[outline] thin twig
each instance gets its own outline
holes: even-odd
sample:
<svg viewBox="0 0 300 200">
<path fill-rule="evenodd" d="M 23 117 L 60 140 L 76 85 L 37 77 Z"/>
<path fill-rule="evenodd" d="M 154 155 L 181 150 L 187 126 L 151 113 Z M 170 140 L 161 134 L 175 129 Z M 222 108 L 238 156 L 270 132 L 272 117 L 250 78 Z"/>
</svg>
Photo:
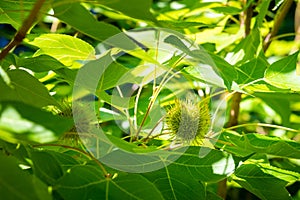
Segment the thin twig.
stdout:
<svg viewBox="0 0 300 200">
<path fill-rule="evenodd" d="M 129 112 L 127 108 L 124 108 L 123 111 L 124 112 L 129 123 L 130 131 L 130 135 L 131 135 L 135 134 L 132 132 L 134 132 L 133 128 L 134 129 L 132 121 L 130 117 L 130 116 Z M 116 86 L 116 88 L 121 98 L 125 98 L 124 97 L 123 93 L 119 86 Z"/>
<path fill-rule="evenodd" d="M 166 115 L 162 116 L 159 120 L 154 126 L 148 134 L 144 140 L 144 141 L 148 141 L 148 140 L 150 136 L 158 126 L 165 118 L 167 116 L 164 116 Z"/>
<path fill-rule="evenodd" d="M 274 19 L 274 25 L 271 31 L 266 37 L 264 41 L 263 48 L 265 52 L 268 48 L 271 42 L 273 37 L 277 34 L 281 24 L 282 24 L 283 21 L 291 6 L 294 1 L 295 0 L 287 0 L 283 2 L 283 3 L 280 7 L 276 14 L 275 18 Z"/>
<path fill-rule="evenodd" d="M 157 88 L 155 88 L 155 90 L 150 101 L 145 114 L 143 118 L 139 128 L 136 134 L 135 138 L 138 138 L 139 133 L 140 133 L 145 122 L 155 102 L 157 97 L 162 89 L 168 81 L 180 72 L 180 71 L 173 73 L 168 79 L 168 76 L 176 66 L 186 55 L 182 56 L 181 55 L 181 59 L 180 57 L 178 62 L 178 59 L 177 61 L 166 73 L 161 82 Z"/>
<path fill-rule="evenodd" d="M 26 35 L 29 29 L 31 28 L 35 21 L 37 16 L 45 1 L 46 0 L 38 0 L 34 5 L 29 15 L 23 23 L 21 27 L 14 37 L 12 41 L 1 51 L 0 56 L 0 61 L 6 57 L 10 51 L 22 42 Z"/>
<path fill-rule="evenodd" d="M 261 123 L 245 123 L 247 124 L 242 124 L 230 127 L 224 129 L 223 131 L 226 130 L 231 130 L 243 127 L 251 126 L 255 126 L 266 127 L 280 129 L 292 132 L 295 132 L 300 133 L 300 131 L 295 129 L 290 128 L 278 125 L 271 124 Z"/>
</svg>

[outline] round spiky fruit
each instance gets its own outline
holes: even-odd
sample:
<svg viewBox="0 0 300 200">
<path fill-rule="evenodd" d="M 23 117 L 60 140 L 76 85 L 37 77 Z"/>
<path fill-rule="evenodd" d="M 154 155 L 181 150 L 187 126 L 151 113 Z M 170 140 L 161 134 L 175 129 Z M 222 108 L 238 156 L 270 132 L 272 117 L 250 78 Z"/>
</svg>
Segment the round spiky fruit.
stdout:
<svg viewBox="0 0 300 200">
<path fill-rule="evenodd" d="M 203 139 L 205 135 L 208 131 L 210 126 L 210 114 L 208 105 L 208 101 L 202 101 L 199 103 L 195 103 L 191 100 L 188 99 L 184 101 L 176 99 L 174 104 L 168 111 L 166 117 L 166 123 L 171 132 L 176 135 L 176 138 L 180 139 L 182 142 L 187 143 L 195 142 L 199 143 Z"/>
</svg>

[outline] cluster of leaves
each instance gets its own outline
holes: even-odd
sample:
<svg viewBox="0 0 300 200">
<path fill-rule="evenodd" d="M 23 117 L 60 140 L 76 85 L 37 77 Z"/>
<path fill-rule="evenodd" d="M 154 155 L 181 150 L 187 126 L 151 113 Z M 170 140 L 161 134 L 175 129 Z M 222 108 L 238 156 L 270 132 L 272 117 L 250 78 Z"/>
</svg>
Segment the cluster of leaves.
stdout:
<svg viewBox="0 0 300 200">
<path fill-rule="evenodd" d="M 87 1 L 51 0 L 46 1 L 22 0 L 0 1 L 1 40 L 5 43 L 13 39 L 15 31 L 22 29 L 34 6 L 39 3 L 44 4 L 37 15 L 38 21 L 31 28 L 20 46 L 4 57 L 0 62 L 0 174 L 0 197 L 6 199 L 120 199 L 216 199 L 220 199 L 217 193 L 218 182 L 227 178 L 230 188 L 244 188 L 261 199 L 299 199 L 300 157 L 299 133 L 300 127 L 299 119 L 300 79 L 296 72 L 299 44 L 295 41 L 276 40 L 273 35 L 271 46 L 265 39 L 273 30 L 287 3 L 282 1 L 201 1 L 185 0 L 177 1 L 125 0 L 106 1 L 102 0 Z M 239 126 L 227 128 L 208 138 L 209 144 L 171 149 L 172 138 L 152 135 L 163 116 L 157 115 L 162 107 L 167 107 L 174 102 L 174 91 L 184 95 L 186 84 L 188 89 L 199 92 L 211 87 L 231 94 L 238 92 L 243 94 L 240 109 Z M 77 125 L 77 132 L 91 131 L 89 122 L 100 124 L 106 136 L 119 148 L 112 150 L 112 143 L 102 141 L 101 151 L 88 149 L 86 138 L 79 139 L 73 120 L 84 123 Z M 125 31 L 134 28 L 146 27 L 164 28 L 170 30 L 164 38 L 157 38 L 153 45 L 169 45 L 173 51 L 167 53 L 157 47 L 148 49 L 147 34 L 141 37 L 135 32 Z M 84 102 L 92 96 L 96 122 L 85 109 L 77 109 L 72 113 L 69 104 L 74 99 Z M 133 153 L 150 162 L 142 164 L 126 157 L 121 148 Z M 175 78 L 181 73 L 183 79 L 168 83 L 168 87 L 162 88 L 168 78 L 165 74 Z M 162 167 L 154 171 L 149 170 L 157 160 Z M 278 53 L 276 46 L 285 41 L 285 49 Z M 75 92 L 78 80 L 85 91 Z M 79 72 L 88 78 L 81 82 L 78 76 Z M 135 169 L 144 169 L 144 173 L 130 173 Z M 108 165 L 109 161 L 117 158 L 119 163 Z M 173 31 L 178 31 L 190 39 L 182 38 Z M 102 151 L 107 149 L 107 155 L 98 157 Z M 108 39 L 118 34 L 120 40 Z M 132 51 L 128 51 L 128 44 L 133 46 Z M 228 196 L 234 200 L 235 192 Z M 159 29 L 148 29 L 157 33 Z M 155 71 L 148 70 L 155 65 Z M 95 70 L 100 73 L 86 73 Z M 103 54 L 103 48 L 109 53 Z M 230 113 L 224 111 L 227 118 Z M 194 43 L 187 43 L 193 38 Z"/>
</svg>

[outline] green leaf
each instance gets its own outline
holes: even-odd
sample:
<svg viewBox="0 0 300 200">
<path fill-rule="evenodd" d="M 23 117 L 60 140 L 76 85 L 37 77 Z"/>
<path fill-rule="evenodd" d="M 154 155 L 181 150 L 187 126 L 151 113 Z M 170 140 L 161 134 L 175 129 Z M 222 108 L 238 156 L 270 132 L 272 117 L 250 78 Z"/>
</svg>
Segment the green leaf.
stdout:
<svg viewBox="0 0 300 200">
<path fill-rule="evenodd" d="M 144 172 L 151 171 L 156 168 L 162 168 L 167 167 L 169 171 L 175 170 L 178 174 L 180 170 L 188 172 L 197 180 L 205 182 L 215 182 L 225 178 L 228 174 L 234 170 L 234 162 L 231 155 L 225 153 L 220 151 L 214 150 L 208 148 L 190 147 L 184 152 L 185 148 L 181 148 L 173 151 L 159 151 L 147 152 L 147 151 L 143 153 L 142 149 L 136 149 L 138 153 L 131 153 L 120 150 L 115 150 L 101 158 L 101 161 L 114 168 L 126 171 L 146 171 Z M 156 172 L 159 173 L 166 173 L 165 169 L 161 169 L 162 172 Z M 202 158 L 202 153 L 207 153 Z"/>
<path fill-rule="evenodd" d="M 80 77 L 77 77 L 77 83 L 80 83 L 82 87 L 83 87 L 93 92 L 97 87 L 97 91 L 102 91 L 111 88 L 123 83 L 118 83 L 120 78 L 127 72 L 128 72 L 128 69 L 122 65 L 114 61 L 112 57 L 108 54 L 107 54 L 102 57 L 96 60 L 88 62 L 88 63 L 83 66 L 80 70 Z"/>
<path fill-rule="evenodd" d="M 140 1 L 141 0 L 126 0 L 126 2 L 125 2 L 121 0 L 110 1 L 102 0 L 97 0 L 99 3 L 106 6 L 114 9 L 121 12 L 126 15 L 135 18 L 150 21 L 156 21 L 152 14 L 151 15 L 150 11 L 152 4 L 152 0 L 143 0 L 142 4 Z"/>
<path fill-rule="evenodd" d="M 0 199 L 13 200 L 17 199 L 24 200 L 51 200 L 52 198 L 50 194 L 46 185 L 37 178 L 29 173 L 24 171 L 18 166 L 19 164 L 18 160 L 11 156 L 4 156 L 1 152 L 0 155 Z"/>
<path fill-rule="evenodd" d="M 207 190 L 206 193 L 206 200 L 223 200 L 221 197 L 216 194 L 212 192 Z"/>
<path fill-rule="evenodd" d="M 272 64 L 271 65 L 266 71 L 265 74 L 265 81 L 274 86 L 285 89 L 289 89 L 293 91 L 300 91 L 300 76 L 298 75 L 297 74 L 296 69 L 297 57 L 299 52 L 297 52 L 293 54 L 277 61 Z"/>
<path fill-rule="evenodd" d="M 286 181 L 280 179 L 273 175 L 275 173 L 274 171 L 270 174 L 264 170 L 263 166 L 252 164 L 244 164 L 237 169 L 235 173 L 236 178 L 234 178 L 235 181 L 243 187 L 251 192 L 256 195 L 263 200 L 267 200 L 271 199 L 273 200 L 292 199 L 285 187 L 287 183 Z M 282 176 L 282 173 L 279 174 Z"/>
<path fill-rule="evenodd" d="M 283 169 L 295 172 L 300 173 L 300 167 L 299 163 L 295 162 L 295 160 L 288 159 L 284 158 L 280 159 L 276 158 L 278 159 L 274 158 L 276 159 L 271 159 L 270 162 L 271 165 Z"/>
<path fill-rule="evenodd" d="M 166 167 L 161 170 L 149 173 L 144 175 L 150 181 L 154 183 L 157 188 L 161 191 L 165 199 L 178 199 L 182 200 L 201 199 L 205 199 L 206 197 L 205 185 L 201 182 L 194 179 L 188 174 L 183 171 L 179 168 L 172 168 Z"/>
<path fill-rule="evenodd" d="M 258 81 L 253 84 L 248 85 L 245 87 L 244 88 L 245 91 L 259 92 L 274 93 L 279 92 L 277 93 L 287 94 L 292 92 L 288 89 L 284 89 L 276 87 L 268 83 L 266 83 L 263 79 L 262 81 Z"/>
<path fill-rule="evenodd" d="M 0 101 L 16 101 L 20 102 L 37 107 L 43 107 L 49 105 L 57 105 L 57 102 L 50 96 L 48 91 L 43 84 L 30 74 L 23 70 L 12 70 L 7 72 L 10 79 L 10 85 L 8 85 L 4 82 L 2 78 L 0 78 L 0 93 L 5 95 L 0 95 Z"/>
<path fill-rule="evenodd" d="M 276 137 L 266 136 L 258 134 L 250 134 L 250 133 L 243 135 L 238 134 L 234 132 L 225 132 L 221 134 L 219 139 L 223 141 L 231 143 L 231 145 L 225 145 L 221 143 L 217 143 L 216 145 L 238 156 L 245 157 L 251 154 L 256 153 L 263 153 L 271 155 L 283 157 L 290 158 L 300 159 L 300 144 L 296 142 L 289 140 L 284 140 L 280 138 Z"/>
<path fill-rule="evenodd" d="M 67 119 L 62 117 L 53 115 L 53 114 L 39 109 L 31 106 L 20 103 L 14 103 L 6 102 L 0 104 L 0 138 L 13 143 L 17 143 L 21 141 L 28 142 L 36 142 L 40 143 L 51 142 L 57 140 L 61 134 L 68 130 L 72 127 L 73 123 L 72 119 Z"/>
<path fill-rule="evenodd" d="M 169 170 L 182 171 L 187 171 L 195 179 L 204 182 L 215 182 L 219 181 L 223 179 L 234 170 L 235 166 L 234 161 L 231 155 L 217 150 L 211 149 L 204 147 L 200 147 L 202 148 L 192 146 L 177 160 L 172 163 L 168 166 Z"/>
<path fill-rule="evenodd" d="M 119 113 L 112 110 L 111 110 L 101 107 L 100 110 L 100 123 L 101 123 L 113 120 L 126 120 L 126 116 L 122 115 Z"/>
<path fill-rule="evenodd" d="M 119 83 L 119 84 L 126 83 L 135 83 L 139 85 L 145 85 L 149 83 L 155 79 L 157 79 L 161 76 L 167 73 L 167 71 L 166 67 L 159 66 L 153 65 L 140 65 L 128 71 L 124 76 L 120 78 Z"/>
<path fill-rule="evenodd" d="M 202 150 L 198 147 L 190 147 L 180 158 L 174 161 L 169 160 L 165 160 L 164 163 L 165 167 L 157 171 L 146 173 L 143 175 L 146 177 L 158 187 L 163 194 L 166 199 L 205 199 L 206 193 L 205 188 L 202 182 L 216 182 L 221 180 L 234 170 L 234 162 L 231 155 L 215 150 L 204 148 Z M 208 154 L 203 157 L 200 157 L 201 153 L 208 151 Z"/>
<path fill-rule="evenodd" d="M 48 152 L 36 151 L 31 151 L 30 153 L 33 164 L 33 168 L 35 175 L 49 185 L 53 185 L 56 181 L 58 179 L 62 176 L 63 176 L 63 171 L 62 167 L 64 163 L 59 163 L 55 157 L 49 153 Z"/>
<path fill-rule="evenodd" d="M 17 62 L 16 66 L 21 67 L 23 67 L 31 70 L 35 72 L 47 72 L 47 71 L 60 69 L 65 67 L 63 64 L 54 58 L 50 56 L 46 55 L 40 55 L 40 56 L 28 58 L 19 58 L 17 61 Z"/>
<path fill-rule="evenodd" d="M 116 34 L 120 33 L 120 30 L 118 29 L 114 26 L 103 22 L 98 22 L 83 6 L 76 2 L 77 3 L 71 2 L 66 2 L 64 3 L 60 3 L 54 6 L 55 17 L 56 17 L 75 28 L 76 29 L 89 36 L 99 40 L 102 41 Z"/>
<path fill-rule="evenodd" d="M 286 182 L 287 183 L 293 183 L 298 180 L 300 180 L 300 173 L 299 173 L 292 171 L 287 170 L 272 166 L 270 164 L 266 163 L 259 163 L 258 165 L 263 172 L 267 174 L 269 174 L 277 178 Z"/>
<path fill-rule="evenodd" d="M 8 75 L 0 65 L 0 79 L 1 77 L 4 82 L 8 87 L 13 87 L 11 85 L 11 81 L 9 76 Z"/>
<path fill-rule="evenodd" d="M 124 49 L 135 49 L 136 45 L 123 33 L 116 27 L 110 24 L 104 22 L 100 22 L 96 20 L 92 14 L 81 5 L 76 2 L 68 2 L 68 4 L 60 3 L 60 0 L 57 6 L 56 4 L 54 7 L 55 16 L 71 26 L 75 29 L 99 41 L 103 41 L 113 36 L 118 37 L 105 42 L 116 47 L 120 47 Z"/>
<path fill-rule="evenodd" d="M 66 35 L 62 34 L 43 34 L 28 43 L 35 46 L 40 48 L 35 54 L 35 56 L 45 54 L 53 57 L 62 63 L 67 66 L 72 66 L 75 61 L 90 60 L 95 58 L 95 51 L 93 47 L 89 44 L 81 39 Z"/>
<path fill-rule="evenodd" d="M 210 66 L 206 65 L 201 65 L 197 66 L 192 66 L 184 68 L 183 71 L 184 72 L 191 76 L 192 76 L 193 79 L 199 79 L 199 80 L 211 85 L 217 86 L 223 88 L 225 88 L 224 82 L 222 78 L 213 70 L 212 70 Z"/>
<path fill-rule="evenodd" d="M 192 57 L 193 53 L 192 52 L 180 38 L 174 35 L 170 35 L 164 39 L 164 42 L 168 44 L 170 44 L 179 49 L 183 52 L 188 55 L 191 55 Z"/>
<path fill-rule="evenodd" d="M 104 101 L 110 105 L 115 106 L 117 108 L 124 108 L 129 109 L 134 107 L 135 103 L 135 101 L 136 95 L 129 97 L 122 97 L 112 94 L 114 95 L 110 95 L 108 94 L 104 91 L 103 91 L 96 95 L 98 96 Z M 115 117 L 117 117 L 116 115 Z"/>
<path fill-rule="evenodd" d="M 290 126 L 290 115 L 292 114 L 290 109 L 291 103 L 292 100 L 297 101 L 300 99 L 300 96 L 297 94 L 286 94 L 278 92 L 276 93 L 254 93 L 253 95 L 260 98 L 271 107 L 274 111 L 278 113 L 281 117 L 282 122 L 281 122 L 283 126 Z"/>
<path fill-rule="evenodd" d="M 237 77 L 237 73 L 233 66 L 232 66 L 223 59 L 220 57 L 212 53 L 208 52 L 207 53 L 204 49 L 196 50 L 190 50 L 190 48 L 186 46 L 186 45 L 181 39 L 174 35 L 170 35 L 163 41 L 165 42 L 172 45 L 193 58 L 192 62 L 193 62 L 200 66 L 199 71 L 198 69 L 195 73 L 195 70 L 192 71 L 195 77 L 200 78 L 200 79 L 208 82 L 208 83 L 212 81 L 211 79 L 217 76 L 214 74 L 216 73 L 222 77 L 225 86 L 229 89 L 231 89 L 232 81 L 236 79 Z M 200 71 L 202 67 L 204 69 L 203 74 L 199 75 L 196 74 Z M 208 77 L 206 81 L 206 76 Z M 217 84 L 220 85 L 220 83 Z"/>
<path fill-rule="evenodd" d="M 261 56 L 257 57 L 259 58 L 254 58 L 243 64 L 239 67 L 237 69 L 238 74 L 238 78 L 236 82 L 239 84 L 246 84 L 263 78 L 266 69 L 269 65 L 265 58 Z"/>
<path fill-rule="evenodd" d="M 213 10 L 219 13 L 223 13 L 227 15 L 229 14 L 230 15 L 236 15 L 242 12 L 242 10 L 236 7 L 230 6 L 224 6 L 220 7 L 216 7 L 210 8 Z"/>
<path fill-rule="evenodd" d="M 258 15 L 256 17 L 256 21 L 254 26 L 255 28 L 259 28 L 263 26 L 263 21 L 265 20 L 265 16 L 267 15 L 269 7 L 269 5 L 271 1 L 269 0 L 263 0 L 265 1 L 261 1 L 259 5 L 258 4 L 257 9 Z"/>
<path fill-rule="evenodd" d="M 29 14 L 29 13 L 33 6 L 36 2 L 35 0 L 24 0 L 21 2 L 17 0 L 12 0 L 8 1 L 0 1 L 0 14 L 1 12 L 0 19 L 0 23 L 10 24 L 17 30 L 20 28 L 23 22 Z M 42 7 L 41 12 L 46 12 L 49 8 L 49 3 L 45 2 Z"/>
<path fill-rule="evenodd" d="M 236 69 L 222 58 L 212 53 L 210 53 L 211 58 L 212 58 L 214 63 L 216 63 L 213 66 L 216 73 L 220 74 L 223 80 L 226 87 L 230 90 L 232 85 L 232 82 L 237 79 L 237 73 Z"/>
<path fill-rule="evenodd" d="M 132 174 L 118 173 L 114 174 L 106 175 L 101 171 L 99 167 L 89 166 L 74 166 L 59 180 L 54 187 L 57 192 L 65 199 L 117 199 L 121 197 L 124 199 L 163 199 L 161 194 L 159 190 L 152 183 L 142 176 L 138 174 Z"/>
<path fill-rule="evenodd" d="M 78 71 L 77 69 L 71 69 L 64 67 L 65 68 L 61 68 L 54 70 L 54 72 L 65 79 L 68 83 L 73 84 L 74 84 L 75 79 Z"/>
<path fill-rule="evenodd" d="M 226 57 L 226 59 L 230 64 L 238 66 L 240 64 L 242 64 L 256 57 L 257 53 L 257 52 L 260 48 L 259 49 L 260 41 L 260 33 L 258 29 L 253 29 L 249 35 L 241 41 L 240 42 L 234 49 L 233 52 L 228 53 Z"/>
<path fill-rule="evenodd" d="M 143 149 L 134 149 L 134 144 L 127 147 L 124 142 L 121 147 L 126 150 L 130 149 L 139 152 L 134 154 L 116 149 L 111 152 L 100 159 L 101 162 L 111 167 L 124 171 L 141 172 L 150 170 L 151 172 L 142 174 L 154 185 L 151 185 L 161 191 L 165 199 L 190 199 L 196 197 L 200 199 L 205 198 L 205 188 L 202 182 L 216 182 L 223 179 L 234 170 L 235 166 L 234 160 L 230 155 L 223 152 L 206 148 L 201 149 L 198 147 L 190 147 L 185 153 L 181 155 L 183 149 L 171 151 L 147 152 L 141 150 Z M 101 176 L 97 173 L 99 177 L 98 182 L 99 188 L 102 181 Z M 91 177 L 95 177 L 97 175 L 90 175 Z M 155 170 L 158 166 L 160 170 Z M 90 169 L 88 173 L 93 173 Z M 79 172 L 76 174 L 84 174 Z M 86 177 L 89 175 L 83 175 Z M 147 154 L 142 154 L 143 152 Z M 128 178 L 133 175 L 128 176 Z"/>
<path fill-rule="evenodd" d="M 0 149 L 3 151 L 1 152 L 5 152 L 6 155 L 12 155 L 17 159 L 19 163 L 25 165 L 25 166 L 29 166 L 31 165 L 30 161 L 30 156 L 28 152 L 28 148 L 29 149 L 27 144 L 19 144 L 21 143 L 16 144 L 10 143 L 5 141 L 1 139 L 0 140 Z"/>
<path fill-rule="evenodd" d="M 182 21 L 166 20 L 161 20 L 157 22 L 161 25 L 160 26 L 174 30 L 181 31 L 183 30 L 181 29 L 194 27 L 197 28 L 208 28 L 210 25 L 205 24 L 200 22 L 196 22 Z"/>
<path fill-rule="evenodd" d="M 17 66 L 16 61 L 17 63 L 18 57 L 14 54 L 11 53 L 7 55 L 4 59 L 0 61 L 0 66 L 6 71 L 8 70 L 11 65 Z"/>
</svg>

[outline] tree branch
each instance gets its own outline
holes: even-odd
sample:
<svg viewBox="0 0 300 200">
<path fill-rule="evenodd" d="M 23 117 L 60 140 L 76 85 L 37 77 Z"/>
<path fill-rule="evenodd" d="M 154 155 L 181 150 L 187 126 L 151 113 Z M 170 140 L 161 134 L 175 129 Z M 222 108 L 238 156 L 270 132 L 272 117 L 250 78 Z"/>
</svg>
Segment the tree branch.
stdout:
<svg viewBox="0 0 300 200">
<path fill-rule="evenodd" d="M 10 51 L 15 47 L 21 43 L 25 37 L 28 31 L 31 27 L 35 21 L 38 14 L 41 8 L 45 1 L 46 0 L 38 0 L 34 5 L 28 17 L 26 18 L 21 27 L 14 37 L 12 41 L 1 51 L 0 56 L 0 61 L 5 58 Z"/>
<path fill-rule="evenodd" d="M 271 31 L 266 37 L 263 46 L 264 53 L 267 50 L 270 44 L 272 39 L 277 33 L 281 24 L 287 13 L 293 2 L 293 0 L 286 0 L 281 6 L 276 15 L 274 21 L 274 25 Z M 226 127 L 230 127 L 237 126 L 241 99 L 241 93 L 238 92 L 232 95 L 229 119 L 226 125 Z M 243 24 L 245 25 L 245 37 L 249 35 L 251 30 L 251 20 L 253 13 L 253 7 L 254 6 L 250 5 L 243 15 L 245 15 L 245 20 L 243 20 Z M 227 188 L 227 179 L 223 179 L 225 180 L 219 182 L 218 185 L 218 195 L 224 199 L 226 198 Z M 243 0 L 243 1 L 246 6 L 247 1 L 248 0 Z"/>
<path fill-rule="evenodd" d="M 271 42 L 273 37 L 277 34 L 281 24 L 282 23 L 294 0 L 285 0 L 280 7 L 274 19 L 274 23 L 273 27 L 271 31 L 265 38 L 263 46 L 263 50 L 266 51 L 268 48 Z"/>
<path fill-rule="evenodd" d="M 240 107 L 241 97 L 242 94 L 238 92 L 237 92 L 233 94 L 231 103 L 229 119 L 225 126 L 228 127 L 230 127 L 238 125 L 238 119 Z M 245 37 L 249 35 L 251 30 L 251 21 L 253 14 L 253 5 L 249 5 L 249 6 L 243 14 L 242 12 L 242 16 L 245 18 L 241 20 L 243 20 L 245 28 Z M 227 179 L 224 179 L 218 183 L 218 188 L 217 193 L 222 199 L 226 199 L 227 191 Z M 243 0 L 244 5 L 246 5 L 247 4 L 247 0 Z"/>
<path fill-rule="evenodd" d="M 295 27 L 295 41 L 300 41 L 300 1 L 298 1 L 296 8 L 295 15 L 294 19 L 295 19 L 294 25 Z"/>
</svg>

